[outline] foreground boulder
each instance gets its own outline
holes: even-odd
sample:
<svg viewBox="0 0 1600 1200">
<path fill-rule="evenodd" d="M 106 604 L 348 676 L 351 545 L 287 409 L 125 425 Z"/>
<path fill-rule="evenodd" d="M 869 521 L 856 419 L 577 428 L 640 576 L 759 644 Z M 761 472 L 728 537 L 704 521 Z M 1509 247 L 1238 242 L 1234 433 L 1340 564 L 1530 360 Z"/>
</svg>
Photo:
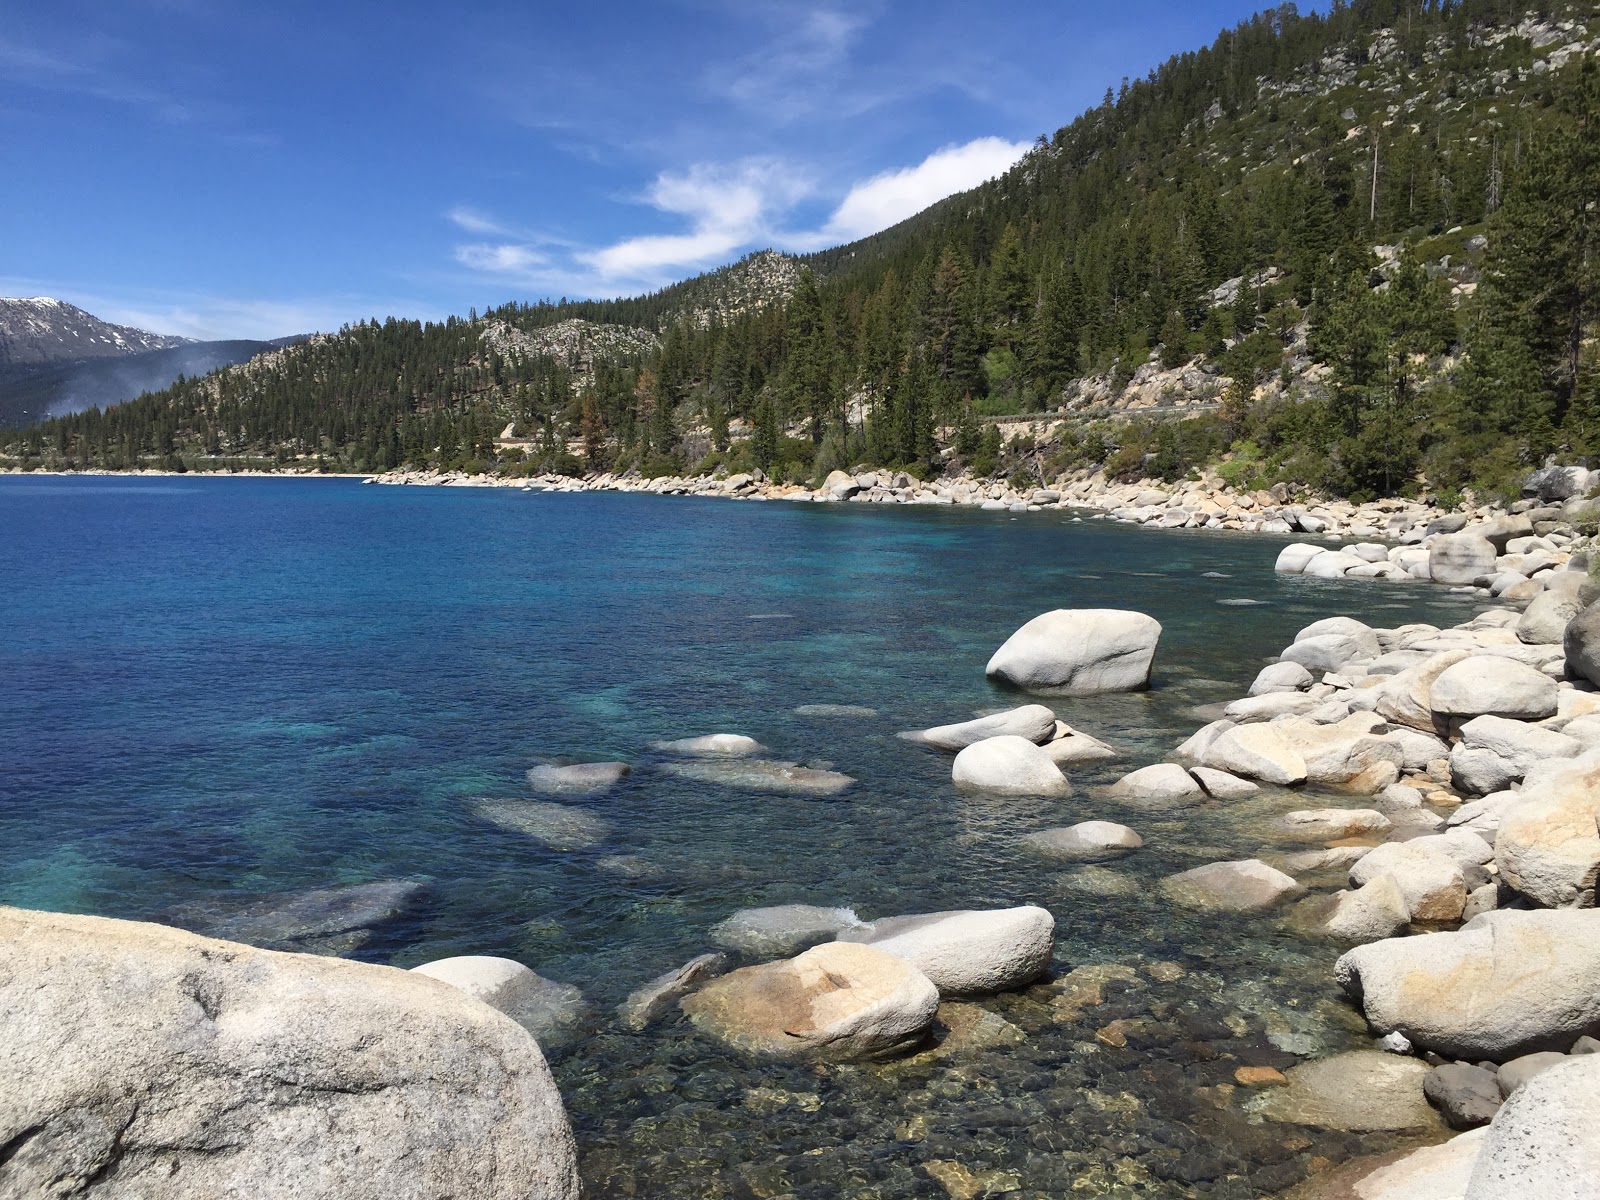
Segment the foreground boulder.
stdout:
<svg viewBox="0 0 1600 1200">
<path fill-rule="evenodd" d="M 1055 762 L 1045 751 L 1026 738 L 1015 736 L 998 736 L 974 743 L 959 752 L 952 765 L 952 780 L 958 788 L 1007 795 L 1044 796 L 1067 796 L 1071 791 L 1069 783 Z"/>
<path fill-rule="evenodd" d="M 1485 1137 L 1465 1195 L 1466 1200 L 1504 1200 L 1509 1197 L 1545 1200 L 1592 1200 L 1600 1186 L 1600 1136 L 1595 1117 L 1600 1111 L 1600 1055 L 1577 1056 L 1545 1070 L 1516 1090 L 1496 1116 Z"/>
<path fill-rule="evenodd" d="M 1339 959 L 1334 972 L 1340 984 L 1365 1013 L 1369 1025 L 1381 1032 L 1401 1031 L 1418 1046 L 1455 1059 L 1504 1061 L 1539 1050 L 1566 1050 L 1580 1035 L 1600 1033 L 1600 910 L 1497 910 L 1477 916 L 1459 931 L 1389 939 L 1351 949 Z"/>
<path fill-rule="evenodd" d="M 742 969 L 717 978 L 679 1003 L 698 1029 L 741 1050 L 763 1057 L 842 1060 L 886 1057 L 912 1049 L 927 1036 L 938 1008 L 939 990 L 910 963 L 871 946 L 836 941 L 813 948 L 795 958 Z"/>
<path fill-rule="evenodd" d="M 9 1196 L 134 1196 L 165 1200 L 202 1196 L 305 1197 L 375 1200 L 396 1197 L 577 1198 L 575 1149 L 560 1098 L 536 1041 L 506 1016 L 437 981 L 406 971 L 330 958 L 263 951 L 150 924 L 0 908 L 0 1006 L 7 1034 L 0 1041 L 0 1147 L 0 1191 Z"/>
<path fill-rule="evenodd" d="M 1034 905 L 999 910 L 959 911 L 885 918 L 841 933 L 838 940 L 866 944 L 911 963 L 944 994 L 985 994 L 1012 990 L 1030 984 L 1046 971 L 1053 950 L 1055 924 L 1050 912 Z"/>
<path fill-rule="evenodd" d="M 986 666 L 987 676 L 1031 693 L 1050 695 L 1075 695 L 1138 690 L 1148 686 L 1153 659 L 1162 630 L 1158 621 L 1144 614 L 1122 609 L 1053 610 L 1028 621 L 999 648 Z"/>
<path fill-rule="evenodd" d="M 1031 742 L 1042 745 L 1056 737 L 1057 721 L 1053 711 L 1042 705 L 1027 705 L 970 721 L 935 727 L 920 731 L 900 734 L 903 739 L 922 743 L 946 750 L 959 751 L 979 741 L 996 736 L 1020 736 Z"/>
</svg>

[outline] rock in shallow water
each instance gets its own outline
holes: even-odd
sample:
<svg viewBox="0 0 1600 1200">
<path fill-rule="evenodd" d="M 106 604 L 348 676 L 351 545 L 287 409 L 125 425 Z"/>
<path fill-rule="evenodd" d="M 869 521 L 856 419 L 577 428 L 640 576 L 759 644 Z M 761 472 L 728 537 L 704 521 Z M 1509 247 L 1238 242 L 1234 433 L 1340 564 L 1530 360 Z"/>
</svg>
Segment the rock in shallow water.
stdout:
<svg viewBox="0 0 1600 1200">
<path fill-rule="evenodd" d="M 339 955 L 347 954 L 365 944 L 375 928 L 399 917 L 422 898 L 429 886 L 426 881 L 401 879 L 330 887 L 261 897 L 221 897 L 180 907 L 170 914 L 171 923 L 202 934 L 270 949 Z"/>
<path fill-rule="evenodd" d="M 728 956 L 718 953 L 707 953 L 695 957 L 684 964 L 657 977 L 631 993 L 618 1009 L 618 1017 L 625 1027 L 634 1031 L 640 1031 L 666 1013 L 679 1000 L 725 970 Z"/>
<path fill-rule="evenodd" d="M 1466 1130 L 1489 1123 L 1502 1104 L 1503 1100 L 1495 1073 L 1482 1067 L 1466 1063 L 1444 1063 L 1434 1068 L 1424 1080 L 1424 1094 L 1453 1129 Z"/>
<path fill-rule="evenodd" d="M 1035 796 L 1065 796 L 1071 793 L 1070 785 L 1060 769 L 1043 749 L 1024 738 L 1015 736 L 999 736 L 974 743 L 958 753 L 952 766 L 952 780 L 958 788 L 1004 795 Z"/>
<path fill-rule="evenodd" d="M 1162 630 L 1158 621 L 1144 614 L 1120 609 L 1053 610 L 1028 621 L 993 654 L 985 670 L 988 677 L 1038 695 L 1077 695 L 1147 688 L 1153 659 Z"/>
<path fill-rule="evenodd" d="M 899 734 L 902 739 L 930 745 L 943 750 L 958 751 L 987 738 L 1002 736 L 1018 736 L 1036 744 L 1042 744 L 1055 737 L 1057 725 L 1055 713 L 1044 705 L 1027 705 L 969 721 Z"/>
<path fill-rule="evenodd" d="M 753 791 L 824 796 L 836 795 L 855 783 L 854 778 L 839 772 L 804 767 L 793 763 L 759 759 L 739 758 L 722 761 L 711 759 L 661 763 L 660 769 L 665 773 L 699 782 Z"/>
<path fill-rule="evenodd" d="M 1579 1035 L 1600 1033 L 1600 910 L 1496 911 L 1481 914 L 1458 931 L 1384 940 L 1347 951 L 1337 962 L 1334 975 L 1377 1031 L 1402 1030 L 1419 1046 L 1456 1059 L 1502 1061 L 1538 1050 L 1566 1050 Z"/>
<path fill-rule="evenodd" d="M 610 832 L 610 824 L 604 819 L 581 809 L 552 802 L 516 800 L 481 800 L 472 805 L 472 811 L 481 818 L 500 827 L 529 837 L 552 849 L 566 851 L 587 849 L 602 842 Z"/>
<path fill-rule="evenodd" d="M 739 910 L 712 928 L 710 935 L 713 944 L 754 957 L 769 957 L 790 955 L 835 937 L 845 930 L 862 923 L 850 908 L 789 904 Z"/>
<path fill-rule="evenodd" d="M 599 795 L 614 786 L 631 771 L 629 765 L 621 762 L 571 764 L 566 766 L 541 764 L 528 769 L 526 777 L 530 787 L 536 794 L 583 796 Z"/>
<path fill-rule="evenodd" d="M 56 1194 L 71 1179 L 71 1195 L 167 1198 L 241 1195 L 273 1200 L 312 1195 L 367 1200 L 404 1196 L 469 1195 L 497 1200 L 576 1200 L 575 1149 L 558 1093 L 535 1040 L 505 1016 L 436 981 L 392 968 L 305 955 L 272 953 L 150 924 L 0 909 L 0 1002 L 8 1033 L 0 1042 L 0 1145 L 6 1146 L 0 1192 L 17 1197 Z"/>
<path fill-rule="evenodd" d="M 652 748 L 661 752 L 692 757 L 743 757 L 761 753 L 764 747 L 754 739 L 744 735 L 728 734 L 723 733 L 652 743 Z"/>
<path fill-rule="evenodd" d="M 1377 1051 L 1354 1051 L 1295 1067 L 1287 1072 L 1288 1085 L 1264 1094 L 1251 1104 L 1252 1110 L 1273 1120 L 1355 1132 L 1370 1131 L 1421 1132 L 1439 1129 L 1442 1122 L 1424 1097 L 1423 1082 L 1430 1070 L 1425 1063 Z"/>
<path fill-rule="evenodd" d="M 765 1058 L 843 1060 L 886 1057 L 912 1050 L 928 1035 L 939 1005 L 939 990 L 909 962 L 869 946 L 834 941 L 816 947 L 794 958 L 742 969 L 714 980 L 679 1003 L 699 1030 L 746 1052 Z"/>
<path fill-rule="evenodd" d="M 1043 857 L 1073 862 L 1100 862 L 1122 857 L 1143 846 L 1143 839 L 1130 828 L 1113 822 L 1093 820 L 1071 826 L 1042 830 L 1027 835 L 1021 840 L 1024 848 Z"/>
<path fill-rule="evenodd" d="M 415 973 L 437 979 L 506 1014 L 545 1044 L 565 1033 L 580 1020 L 586 1009 L 581 991 L 575 986 L 546 979 L 522 964 L 509 959 L 491 956 L 459 956 L 426 963 L 410 969 Z"/>
<path fill-rule="evenodd" d="M 1108 794 L 1142 807 L 1159 808 L 1182 808 L 1202 803 L 1207 795 L 1187 770 L 1175 764 L 1157 763 L 1134 771 L 1124 776 L 1108 788 Z"/>
<path fill-rule="evenodd" d="M 839 941 L 867 944 L 907 961 L 927 976 L 942 993 L 961 995 L 989 994 L 1023 987 L 1037 979 L 1047 969 L 1053 949 L 1055 922 L 1049 911 L 1034 905 L 996 910 L 960 911 L 890 917 L 839 933 Z"/>
<path fill-rule="evenodd" d="M 1168 897 L 1185 906 L 1228 912 L 1260 912 L 1304 894 L 1306 889 L 1291 877 L 1259 860 L 1212 863 L 1162 879 L 1159 886 Z"/>
</svg>

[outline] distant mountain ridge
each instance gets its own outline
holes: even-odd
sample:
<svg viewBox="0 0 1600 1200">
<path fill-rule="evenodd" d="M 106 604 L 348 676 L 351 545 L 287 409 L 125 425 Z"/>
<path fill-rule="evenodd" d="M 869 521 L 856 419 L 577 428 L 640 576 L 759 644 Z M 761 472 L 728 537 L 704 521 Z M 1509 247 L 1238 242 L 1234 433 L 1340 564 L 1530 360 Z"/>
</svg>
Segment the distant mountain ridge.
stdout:
<svg viewBox="0 0 1600 1200">
<path fill-rule="evenodd" d="M 170 349 L 193 343 L 195 339 L 161 334 L 106 322 L 73 305 L 50 297 L 0 298 L 0 368 L 47 365 L 93 359 L 118 357 L 150 351 Z"/>
<path fill-rule="evenodd" d="M 0 428 L 17 427 L 95 407 L 103 408 L 170 387 L 178 378 L 200 376 L 302 340 L 304 334 L 267 341 L 244 339 L 204 341 L 109 323 L 76 306 L 51 297 L 0 298 Z"/>
</svg>

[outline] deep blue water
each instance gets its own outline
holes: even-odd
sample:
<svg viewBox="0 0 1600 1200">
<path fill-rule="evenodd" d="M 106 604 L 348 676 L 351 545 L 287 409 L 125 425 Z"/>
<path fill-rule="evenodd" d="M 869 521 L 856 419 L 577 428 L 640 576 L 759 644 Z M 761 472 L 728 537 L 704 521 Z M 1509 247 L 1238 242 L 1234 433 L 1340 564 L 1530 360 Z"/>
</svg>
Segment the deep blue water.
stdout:
<svg viewBox="0 0 1600 1200">
<path fill-rule="evenodd" d="M 1061 927 L 1060 967 L 1131 953 L 1180 961 L 1219 995 L 1251 961 L 1275 960 L 1319 1004 L 1331 955 L 1264 921 L 1244 933 L 1171 912 L 1142 884 L 1198 862 L 1197 848 L 1253 852 L 1260 834 L 1215 810 L 1136 820 L 1093 795 L 1093 786 L 1160 757 L 1201 722 L 1194 707 L 1239 696 L 1262 662 L 1310 620 L 1347 611 L 1381 624 L 1463 618 L 1469 605 L 1436 588 L 1276 577 L 1270 567 L 1283 538 L 1139 530 L 1050 514 L 362 486 L 351 480 L 0 478 L 0 566 L 8 616 L 0 650 L 0 903 L 146 919 L 254 894 L 403 877 L 429 881 L 423 901 L 355 954 L 404 965 L 459 952 L 503 953 L 582 988 L 601 1015 L 637 984 L 705 948 L 707 929 L 737 907 L 794 901 L 853 906 L 863 915 L 1028 902 L 1051 906 Z M 746 1132 L 784 1124 L 740 1107 L 740 1090 L 788 1069 L 746 1070 L 688 1036 L 681 1022 L 625 1038 L 596 1016 L 587 1046 L 557 1052 L 593 1195 L 944 1194 L 916 1165 L 925 1143 L 889 1153 L 895 1117 L 868 1102 L 903 1085 L 859 1068 L 801 1074 L 840 1102 L 793 1122 L 829 1154 L 804 1156 L 767 1185 Z M 1053 607 L 1138 607 L 1166 627 L 1151 693 L 1058 702 L 1062 718 L 1125 749 L 1124 761 L 1073 773 L 1079 794 L 1068 802 L 984 801 L 956 794 L 946 758 L 894 739 L 894 731 L 954 720 L 1015 700 L 984 681 L 986 657 L 1024 620 Z M 627 785 L 583 806 L 610 824 L 600 845 L 563 852 L 480 819 L 474 802 L 526 797 L 525 768 L 555 755 L 634 762 Z M 683 781 L 651 768 L 650 741 L 717 731 L 752 734 L 783 759 L 838 768 L 860 782 L 838 798 L 782 797 Z M 1097 897 L 1015 850 L 1018 833 L 1091 816 L 1123 817 L 1144 832 L 1151 847 L 1120 867 L 1142 883 L 1134 897 Z M 1062 1117 L 1066 1150 L 1043 1151 L 1021 1134 L 958 1135 L 943 1157 L 1019 1171 L 1026 1191 L 1057 1187 L 1077 1127 Z M 1209 1179 L 1156 1177 L 1141 1194 L 1256 1195 L 1239 1171 Z M 1059 1073 L 1085 1033 L 1033 1027 L 1023 1000 L 1002 1001 Z M 802 704 L 866 705 L 877 717 L 800 717 Z M 664 1069 L 677 1084 L 642 1091 L 627 1080 Z M 1105 1132 L 1089 1121 L 1083 1135 L 1105 1156 Z"/>
</svg>

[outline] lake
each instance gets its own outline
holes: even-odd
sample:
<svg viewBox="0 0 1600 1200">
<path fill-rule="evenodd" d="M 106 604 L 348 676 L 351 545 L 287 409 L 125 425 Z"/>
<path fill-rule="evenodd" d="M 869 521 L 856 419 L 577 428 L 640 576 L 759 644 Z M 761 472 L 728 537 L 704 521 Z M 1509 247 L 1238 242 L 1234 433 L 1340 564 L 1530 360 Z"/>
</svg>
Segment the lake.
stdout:
<svg viewBox="0 0 1600 1200">
<path fill-rule="evenodd" d="M 1276 1065 L 1368 1043 L 1330 979 L 1335 947 L 1301 938 L 1278 919 L 1194 915 L 1171 907 L 1151 886 L 1162 874 L 1263 850 L 1262 815 L 1302 797 L 1149 815 L 1120 808 L 1094 789 L 1163 756 L 1206 719 L 1196 708 L 1241 696 L 1263 662 L 1311 620 L 1346 612 L 1378 625 L 1465 620 L 1474 605 L 1439 588 L 1274 576 L 1280 538 L 1131 528 L 1065 514 L 360 485 L 356 480 L 0 477 L 0 565 L 9 616 L 0 660 L 0 903 L 141 919 L 174 919 L 296 889 L 403 878 L 422 885 L 406 909 L 347 952 L 403 966 L 459 953 L 503 954 L 583 990 L 590 1014 L 549 1052 L 578 1137 L 588 1197 L 946 1196 L 953 1163 L 993 1193 L 1253 1197 L 1298 1182 L 1314 1162 L 1397 1145 L 1392 1138 L 1261 1122 L 1231 1078 L 1239 1064 Z M 708 930 L 739 907 L 791 902 L 852 907 L 861 917 L 1026 903 L 1048 906 L 1059 923 L 1054 974 L 1097 962 L 1132 966 L 1100 1005 L 1072 1013 L 1049 984 L 979 1002 L 1011 1031 L 888 1065 L 751 1065 L 695 1036 L 679 1014 L 631 1034 L 610 1013 L 637 985 L 707 949 Z M 893 736 L 1021 701 L 985 682 L 987 656 L 1027 618 L 1056 607 L 1136 607 L 1164 623 L 1151 692 L 1053 702 L 1061 718 L 1125 751 L 1122 760 L 1073 770 L 1071 800 L 999 800 L 956 793 L 946 757 Z M 652 741 L 722 731 L 753 735 L 779 759 L 848 772 L 857 785 L 828 799 L 784 796 L 680 778 L 660 769 Z M 597 833 L 564 850 L 483 819 L 483 803 L 527 797 L 526 768 L 557 756 L 633 762 L 623 787 L 583 805 Z M 1021 834 L 1092 817 L 1127 821 L 1147 848 L 1111 867 L 1077 871 L 1026 856 Z M 1127 1046 L 1103 1045 L 1094 1032 L 1116 1018 L 1133 1023 Z M 802 716 L 814 704 L 873 711 Z"/>
</svg>

